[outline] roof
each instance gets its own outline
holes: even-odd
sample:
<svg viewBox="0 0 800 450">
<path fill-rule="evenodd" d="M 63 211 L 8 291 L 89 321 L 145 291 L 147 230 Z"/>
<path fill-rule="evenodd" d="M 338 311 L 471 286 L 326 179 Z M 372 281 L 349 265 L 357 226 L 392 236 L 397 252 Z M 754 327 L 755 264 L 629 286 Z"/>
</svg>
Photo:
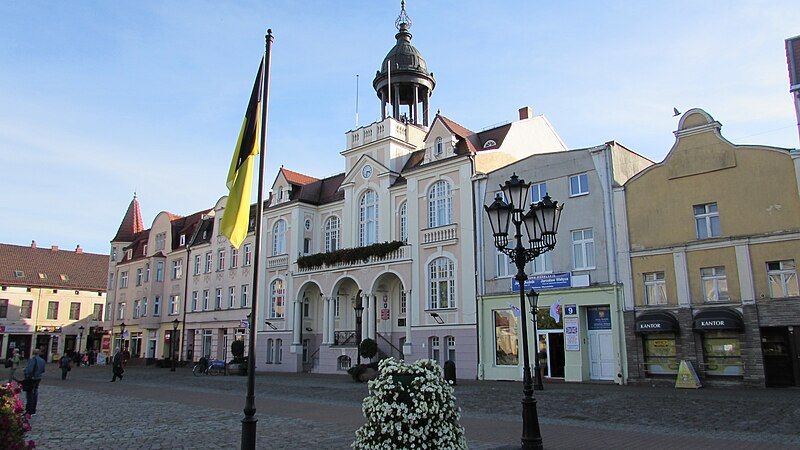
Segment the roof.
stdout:
<svg viewBox="0 0 800 450">
<path fill-rule="evenodd" d="M 341 173 L 336 175 L 304 185 L 300 189 L 295 198 L 299 201 L 316 205 L 320 205 L 342 200 L 344 199 L 344 192 L 338 190 L 345 178 L 345 173 Z"/>
<path fill-rule="evenodd" d="M 107 273 L 109 261 L 109 256 L 105 255 L 47 248 L 40 248 L 7 244 L 0 244 L 0 284 L 22 286 L 73 289 L 99 291 L 105 292 L 107 288 Z M 15 276 L 15 271 L 21 271 L 21 277 Z"/>
<path fill-rule="evenodd" d="M 130 244 L 122 249 L 124 253 L 123 257 L 120 261 L 120 264 L 143 258 L 145 257 L 144 248 L 147 245 L 149 238 L 150 229 L 146 229 L 136 234 L 133 238 Z M 127 258 L 127 250 L 132 250 L 131 258 Z"/>
<path fill-rule="evenodd" d="M 177 250 L 180 246 L 180 240 L 179 236 L 184 235 L 185 237 L 185 242 L 188 243 L 194 233 L 196 227 L 204 215 L 210 212 L 210 208 L 205 210 L 199 211 L 188 216 L 172 220 L 172 250 Z"/>
<path fill-rule="evenodd" d="M 319 181 L 318 179 L 307 175 L 292 171 L 288 169 L 281 167 L 280 171 L 284 176 L 289 183 L 295 185 L 304 185 L 315 181 Z"/>
<path fill-rule="evenodd" d="M 128 208 L 117 232 L 111 242 L 131 242 L 136 234 L 144 229 L 141 214 L 139 202 L 135 194 Z"/>
<path fill-rule="evenodd" d="M 442 122 L 444 126 L 454 134 L 463 144 L 470 153 L 476 153 L 480 147 L 480 144 L 478 143 L 474 132 L 452 120 L 438 113 L 436 118 L 437 118 Z"/>
</svg>

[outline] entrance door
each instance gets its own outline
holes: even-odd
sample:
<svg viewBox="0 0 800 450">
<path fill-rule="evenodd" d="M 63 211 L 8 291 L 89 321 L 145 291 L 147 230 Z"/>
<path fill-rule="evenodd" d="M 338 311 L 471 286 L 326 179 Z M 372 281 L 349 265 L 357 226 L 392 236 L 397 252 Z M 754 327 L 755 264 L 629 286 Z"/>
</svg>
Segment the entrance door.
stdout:
<svg viewBox="0 0 800 450">
<path fill-rule="evenodd" d="M 587 308 L 587 325 L 589 348 L 590 370 L 590 378 L 600 380 L 613 380 L 615 361 L 613 348 L 610 311 L 609 307 L 591 307 Z"/>
<path fill-rule="evenodd" d="M 792 336 L 787 327 L 766 327 L 761 329 L 762 335 L 762 349 L 764 361 L 765 379 L 767 386 L 774 387 L 791 386 L 797 384 L 797 380 L 795 376 L 794 359 L 795 350 L 792 344 Z"/>
<path fill-rule="evenodd" d="M 552 332 L 548 334 L 548 356 L 550 376 L 554 378 L 564 378 L 565 355 L 564 350 L 564 334 L 561 332 Z"/>
<path fill-rule="evenodd" d="M 45 361 L 49 361 L 50 337 L 50 335 L 40 334 L 42 335 L 37 335 L 36 340 L 36 348 L 40 349 L 41 351 L 40 355 Z"/>
</svg>

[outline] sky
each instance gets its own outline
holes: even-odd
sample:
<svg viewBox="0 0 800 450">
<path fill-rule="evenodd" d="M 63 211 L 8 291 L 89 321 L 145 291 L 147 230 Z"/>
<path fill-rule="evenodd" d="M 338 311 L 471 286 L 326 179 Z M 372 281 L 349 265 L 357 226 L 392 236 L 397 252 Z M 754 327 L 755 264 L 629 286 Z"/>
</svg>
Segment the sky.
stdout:
<svg viewBox="0 0 800 450">
<path fill-rule="evenodd" d="M 226 193 L 225 178 L 263 48 L 266 27 L 274 31 L 265 182 L 268 189 L 281 165 L 320 178 L 344 170 L 345 132 L 355 127 L 356 78 L 359 74 L 359 115 L 361 125 L 380 119 L 380 104 L 370 83 L 386 53 L 393 45 L 399 0 L 325 2 L 272 1 L 0 2 L 0 242 L 72 249 L 78 244 L 89 252 L 106 253 L 134 192 L 138 195 L 146 228 L 160 210 L 185 215 L 211 207 Z M 799 148 L 797 122 L 788 86 L 784 39 L 800 34 L 800 10 L 795 1 L 671 1 L 589 2 L 408 0 L 413 41 L 437 79 L 430 106 L 474 131 L 516 119 L 519 107 L 531 106 L 536 114 L 546 115 L 569 148 L 589 147 L 613 140 L 660 162 L 672 147 L 677 120 L 672 111 L 701 107 L 723 124 L 722 133 L 730 141 Z"/>
</svg>

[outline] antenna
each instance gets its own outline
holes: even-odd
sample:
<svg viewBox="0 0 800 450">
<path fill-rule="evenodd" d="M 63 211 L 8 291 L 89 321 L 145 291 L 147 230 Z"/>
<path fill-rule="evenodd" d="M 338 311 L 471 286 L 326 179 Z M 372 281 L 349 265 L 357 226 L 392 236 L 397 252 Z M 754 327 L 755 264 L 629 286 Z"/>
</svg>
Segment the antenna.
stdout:
<svg viewBox="0 0 800 450">
<path fill-rule="evenodd" d="M 359 124 L 359 76 L 360 75 L 356 74 L 356 90 L 355 117 L 355 127 L 358 128 Z"/>
</svg>

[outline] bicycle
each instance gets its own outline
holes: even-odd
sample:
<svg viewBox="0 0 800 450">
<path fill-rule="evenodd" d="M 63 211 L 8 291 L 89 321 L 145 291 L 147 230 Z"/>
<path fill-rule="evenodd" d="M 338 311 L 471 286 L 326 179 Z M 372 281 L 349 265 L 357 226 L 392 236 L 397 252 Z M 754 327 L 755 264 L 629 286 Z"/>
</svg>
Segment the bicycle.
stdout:
<svg viewBox="0 0 800 450">
<path fill-rule="evenodd" d="M 218 375 L 226 373 L 226 365 L 225 361 L 221 360 L 210 360 L 204 357 L 203 356 L 193 368 L 192 372 L 194 376 L 209 375 Z"/>
</svg>

